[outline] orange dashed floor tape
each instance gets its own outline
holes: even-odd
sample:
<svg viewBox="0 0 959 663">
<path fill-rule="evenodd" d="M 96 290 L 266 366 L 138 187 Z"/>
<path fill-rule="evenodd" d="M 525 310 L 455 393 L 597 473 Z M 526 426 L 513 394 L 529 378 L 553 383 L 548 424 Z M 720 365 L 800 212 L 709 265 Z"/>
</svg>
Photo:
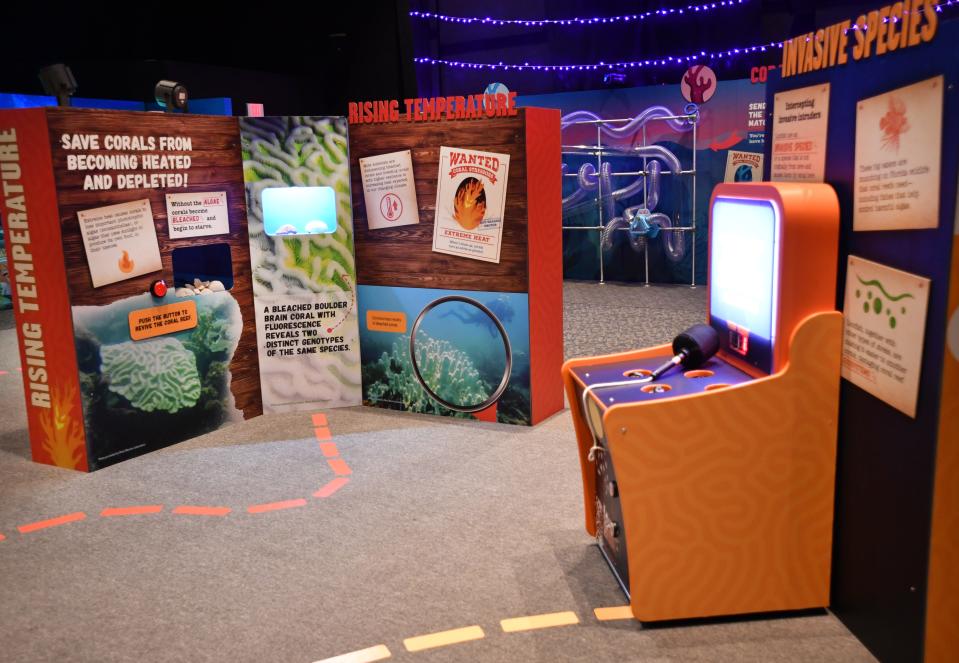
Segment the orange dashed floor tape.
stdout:
<svg viewBox="0 0 959 663">
<path fill-rule="evenodd" d="M 314 413 L 311 418 L 316 438 L 320 445 L 320 449 L 330 468 L 337 476 L 311 495 L 321 499 L 328 498 L 338 491 L 350 481 L 346 476 L 352 474 L 352 470 L 339 455 L 339 451 L 335 443 L 331 442 L 332 436 L 325 413 Z M 86 519 L 88 515 L 82 511 L 21 525 L 16 528 L 21 534 L 25 534 Z M 102 510 L 99 516 L 104 518 L 156 514 L 160 513 L 165 509 L 164 505 L 135 505 L 124 507 L 109 507 Z M 170 513 L 182 515 L 224 517 L 234 512 L 232 507 L 192 505 L 178 505 Z M 246 511 L 251 514 L 259 514 L 306 506 L 308 502 L 305 497 L 247 506 Z M 4 541 L 7 537 L 0 533 L 0 541 Z M 0 375 L 6 374 L 6 371 L 0 371 Z"/>
<path fill-rule="evenodd" d="M 325 457 L 329 458 L 338 456 L 339 454 L 336 444 L 332 442 L 320 442 L 320 448 Z"/>
<path fill-rule="evenodd" d="M 83 512 L 76 512 L 61 516 L 24 525 L 16 527 L 23 534 L 58 526 L 77 521 L 83 520 L 88 516 Z"/>
<path fill-rule="evenodd" d="M 341 477 L 332 480 L 326 484 L 313 494 L 314 497 L 321 498 L 328 498 L 346 484 L 349 483 L 349 478 Z"/>
<path fill-rule="evenodd" d="M 209 516 L 226 516 L 233 510 L 228 507 L 215 507 L 186 505 L 182 505 L 173 509 L 174 514 L 186 515 Z"/>
<path fill-rule="evenodd" d="M 304 499 L 300 498 L 301 499 L 295 499 L 270 503 L 249 506 L 247 511 L 252 514 L 256 514 L 293 508 L 305 506 L 308 502 Z"/>
<path fill-rule="evenodd" d="M 340 458 L 334 458 L 327 461 L 329 465 L 336 475 L 351 475 L 352 471 L 345 461 Z"/>
<path fill-rule="evenodd" d="M 147 505 L 143 506 L 137 506 L 114 508 L 106 508 L 100 513 L 101 517 L 110 517 L 136 515 L 152 514 L 161 512 L 163 509 L 163 505 Z"/>
</svg>

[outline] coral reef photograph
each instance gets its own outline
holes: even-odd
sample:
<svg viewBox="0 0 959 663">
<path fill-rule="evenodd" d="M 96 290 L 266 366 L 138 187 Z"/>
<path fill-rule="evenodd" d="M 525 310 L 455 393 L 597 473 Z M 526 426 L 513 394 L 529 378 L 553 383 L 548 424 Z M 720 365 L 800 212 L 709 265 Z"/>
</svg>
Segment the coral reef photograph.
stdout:
<svg viewBox="0 0 959 663">
<path fill-rule="evenodd" d="M 130 341 L 128 316 L 131 311 L 154 306 L 156 302 L 147 294 L 123 299 L 106 306 L 81 306 L 73 308 L 74 332 L 91 465 L 101 467 L 137 454 L 188 439 L 216 429 L 226 421 L 241 419 L 242 415 L 235 407 L 231 391 L 229 365 L 243 328 L 239 305 L 229 292 L 216 292 L 196 297 L 197 325 L 189 330 L 140 341 Z M 173 302 L 176 295 L 166 297 Z"/>
</svg>

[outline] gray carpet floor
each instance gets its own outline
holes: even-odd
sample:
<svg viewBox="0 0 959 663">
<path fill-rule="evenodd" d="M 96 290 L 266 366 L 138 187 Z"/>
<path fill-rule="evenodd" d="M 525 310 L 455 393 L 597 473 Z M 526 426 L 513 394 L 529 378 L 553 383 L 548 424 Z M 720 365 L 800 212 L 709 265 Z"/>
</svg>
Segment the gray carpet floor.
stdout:
<svg viewBox="0 0 959 663">
<path fill-rule="evenodd" d="M 0 533 L 6 537 L 0 544 L 0 661 L 275 661 L 307 663 L 383 644 L 400 661 L 872 661 L 867 652 L 831 614 L 648 628 L 631 621 L 597 622 L 593 608 L 625 604 L 625 600 L 583 527 L 582 496 L 571 421 L 567 411 L 532 429 L 457 421 L 362 408 L 327 411 L 334 444 L 352 471 L 349 483 L 325 499 L 312 494 L 335 477 L 315 440 L 310 414 L 266 416 L 87 475 L 30 463 L 14 332 L 6 312 L 0 318 L 0 390 Z M 569 283 L 565 293 L 567 355 L 578 355 L 668 341 L 677 331 L 703 318 L 705 288 L 655 288 Z M 483 628 L 483 639 L 417 652 L 406 651 L 405 638 L 473 625 Z M 502 618 L 572 611 L 578 624 L 518 633 L 503 632 Z M 79 511 L 86 519 L 22 535 L 16 526 Z M 160 513 L 106 518 L 103 508 L 162 504 Z M 232 510 L 222 517 L 173 514 L 178 505 L 226 506 Z M 306 505 L 280 511 L 248 513 L 247 506 L 302 498 Z"/>
</svg>

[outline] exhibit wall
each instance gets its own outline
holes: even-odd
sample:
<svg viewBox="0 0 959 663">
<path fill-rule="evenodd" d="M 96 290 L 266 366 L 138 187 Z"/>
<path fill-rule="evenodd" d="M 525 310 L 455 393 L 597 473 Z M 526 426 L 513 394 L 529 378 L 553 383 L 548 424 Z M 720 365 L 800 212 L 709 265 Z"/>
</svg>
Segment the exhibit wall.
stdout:
<svg viewBox="0 0 959 663">
<path fill-rule="evenodd" d="M 693 218 L 693 203 L 695 195 L 696 243 L 695 282 L 706 283 L 707 213 L 710 194 L 715 184 L 725 181 L 743 181 L 745 177 L 759 179 L 765 135 L 765 84 L 748 80 L 717 81 L 710 71 L 709 90 L 698 98 L 681 84 L 569 93 L 520 96 L 518 102 L 522 105 L 560 108 L 563 116 L 563 226 L 593 226 L 609 223 L 612 215 L 621 216 L 625 208 L 653 200 L 655 189 L 659 202 L 652 211 L 666 213 L 674 225 L 689 227 Z M 693 234 L 663 233 L 644 242 L 649 248 L 649 281 L 656 283 L 691 283 L 692 275 Z M 600 277 L 599 251 L 600 233 L 595 231 L 563 230 L 563 269 L 565 278 L 594 280 Z M 645 118 L 671 113 L 679 117 L 687 112 L 698 113 L 695 136 L 695 188 L 691 176 L 669 174 L 647 178 L 646 187 L 635 173 L 643 171 L 643 159 L 623 154 L 645 144 L 661 145 L 676 156 L 683 171 L 693 171 L 694 132 L 688 122 Z M 622 234 L 604 255 L 603 276 L 609 280 L 643 281 L 647 278 L 645 260 Z M 595 187 L 576 198 L 580 178 L 573 177 L 584 166 L 601 169 L 605 161 L 613 172 L 634 174 L 611 177 L 612 202 L 605 195 L 599 204 Z M 632 122 L 609 125 L 600 135 L 596 124 L 576 124 L 590 119 L 587 113 L 602 119 L 628 119 Z M 597 155 L 588 149 L 601 138 L 603 146 L 621 153 Z M 662 160 L 661 171 L 672 171 L 666 160 Z M 674 246 L 664 245 L 667 236 Z M 754 167 L 741 167 L 748 161 Z"/>
<path fill-rule="evenodd" d="M 34 459 L 51 464 L 93 470 L 215 429 L 231 421 L 261 414 L 245 204 L 237 124 L 234 118 L 59 109 L 2 112 L 4 123 L 24 123 L 17 142 L 27 204 L 35 205 L 20 218 L 8 199 L 4 221 L 9 237 L 15 297 L 27 394 L 34 393 L 42 381 L 30 368 L 42 349 L 48 399 L 30 399 L 46 407 L 29 408 Z M 39 315 L 44 338 L 31 341 L 29 315 Z M 44 263 L 27 263 L 28 245 Z M 168 287 L 151 293 L 153 282 L 162 279 Z"/>
<path fill-rule="evenodd" d="M 534 424 L 562 408 L 562 389 L 556 377 L 562 361 L 562 301 L 560 261 L 559 113 L 551 110 L 525 109 L 512 116 L 426 122 L 401 120 L 379 124 L 350 124 L 350 151 L 359 291 L 364 403 L 387 408 L 523 424 Z"/>
<path fill-rule="evenodd" d="M 846 316 L 839 430 L 832 596 L 832 610 L 883 661 L 939 660 L 956 647 L 955 597 L 959 592 L 954 571 L 956 543 L 955 452 L 953 360 L 946 351 L 948 301 L 955 296 L 954 227 L 959 166 L 959 126 L 953 120 L 959 112 L 959 64 L 955 57 L 959 23 L 939 23 L 939 32 L 929 44 L 916 25 L 908 48 L 855 51 L 862 42 L 849 36 L 849 62 L 808 73 L 771 77 L 766 89 L 770 140 L 766 153 L 766 177 L 828 182 L 836 189 L 841 208 L 840 273 L 836 303 Z M 889 43 L 906 29 L 889 22 Z M 935 34 L 927 25 L 920 30 L 923 35 Z"/>
<path fill-rule="evenodd" d="M 246 189 L 260 369 L 264 410 L 276 411 L 357 405 L 361 402 L 353 222 L 352 217 L 347 123 L 345 117 L 265 117 L 240 119 Z"/>
</svg>

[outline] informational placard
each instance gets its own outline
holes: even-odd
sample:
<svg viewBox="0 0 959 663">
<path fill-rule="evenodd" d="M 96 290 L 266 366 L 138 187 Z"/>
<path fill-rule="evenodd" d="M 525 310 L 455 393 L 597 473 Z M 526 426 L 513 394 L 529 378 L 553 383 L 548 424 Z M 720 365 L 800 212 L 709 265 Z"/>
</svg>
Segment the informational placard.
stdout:
<svg viewBox="0 0 959 663">
<path fill-rule="evenodd" d="M 178 193 L 166 194 L 166 201 L 169 235 L 172 239 L 229 234 L 229 221 L 226 191 L 201 193 Z"/>
<path fill-rule="evenodd" d="M 369 228 L 374 229 L 419 224 L 419 216 L 415 188 L 411 154 L 409 150 L 367 157 L 359 159 L 364 197 Z"/>
<path fill-rule="evenodd" d="M 368 310 L 366 313 L 366 328 L 372 331 L 377 331 L 404 334 L 407 330 L 407 318 L 404 312 Z"/>
<path fill-rule="evenodd" d="M 258 336 L 261 340 L 260 355 L 261 366 L 303 355 L 322 355 L 348 352 L 353 349 L 348 339 L 351 329 L 342 325 L 354 311 L 354 301 L 351 293 L 331 293 L 315 296 L 285 297 L 283 302 L 257 306 L 256 317 Z"/>
<path fill-rule="evenodd" d="M 499 263 L 510 155 L 441 146 L 433 242 L 432 251 L 489 262 Z"/>
<path fill-rule="evenodd" d="M 115 205 L 80 211 L 77 214 L 86 255 L 94 287 L 99 287 L 160 270 L 161 260 L 149 198 Z"/>
<path fill-rule="evenodd" d="M 727 155 L 727 161 L 724 181 L 729 182 L 740 182 L 761 181 L 763 176 L 763 154 L 759 153 L 730 150 Z"/>
<path fill-rule="evenodd" d="M 842 377 L 911 417 L 915 417 L 930 283 L 928 279 L 854 256 L 849 256 L 845 294 Z"/>
<path fill-rule="evenodd" d="M 824 177 L 830 89 L 830 85 L 826 83 L 776 94 L 774 100 L 774 114 L 772 131 L 773 141 L 771 155 L 771 181 L 824 182 Z"/>
<path fill-rule="evenodd" d="M 197 309 L 195 300 L 190 299 L 180 302 L 131 311 L 128 315 L 130 335 L 132 340 L 138 341 L 162 335 L 188 330 L 197 326 Z"/>
<path fill-rule="evenodd" d="M 860 101 L 857 105 L 853 228 L 857 231 L 934 228 L 939 224 L 940 172 L 944 78 L 939 76 Z"/>
</svg>

